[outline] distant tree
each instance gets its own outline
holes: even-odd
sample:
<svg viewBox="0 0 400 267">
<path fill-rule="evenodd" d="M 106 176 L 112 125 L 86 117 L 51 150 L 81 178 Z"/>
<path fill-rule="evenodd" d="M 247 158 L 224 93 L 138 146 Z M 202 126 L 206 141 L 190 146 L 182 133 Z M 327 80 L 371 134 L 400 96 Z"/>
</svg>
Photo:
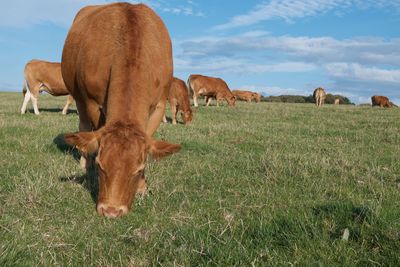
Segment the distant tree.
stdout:
<svg viewBox="0 0 400 267">
<path fill-rule="evenodd" d="M 306 103 L 315 103 L 315 99 L 314 99 L 313 95 L 308 95 L 310 96 L 305 96 L 304 98 Z"/>
<path fill-rule="evenodd" d="M 315 103 L 315 101 L 312 95 L 307 96 L 295 95 L 281 95 L 279 96 L 267 96 L 269 97 L 262 96 L 261 101 L 268 102 L 274 102 L 293 103 Z M 327 104 L 334 104 L 335 99 L 338 98 L 339 100 L 339 104 L 352 104 L 354 105 L 348 98 L 340 95 L 337 95 L 327 94 L 325 102 Z"/>
<path fill-rule="evenodd" d="M 335 98 L 336 97 L 331 94 L 329 92 L 326 96 L 325 100 L 325 104 L 334 104 Z"/>
<path fill-rule="evenodd" d="M 336 96 L 338 97 L 340 101 L 339 103 L 342 104 L 349 104 L 353 105 L 355 104 L 351 102 L 350 99 L 349 99 L 346 97 L 339 95 Z"/>
</svg>

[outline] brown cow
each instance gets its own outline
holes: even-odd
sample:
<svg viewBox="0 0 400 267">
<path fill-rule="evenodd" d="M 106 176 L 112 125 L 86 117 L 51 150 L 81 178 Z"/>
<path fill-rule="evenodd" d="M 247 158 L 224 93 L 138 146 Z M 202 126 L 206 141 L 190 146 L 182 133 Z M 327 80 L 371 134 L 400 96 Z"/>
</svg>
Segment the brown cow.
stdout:
<svg viewBox="0 0 400 267">
<path fill-rule="evenodd" d="M 168 97 L 168 100 L 170 105 L 172 116 L 172 123 L 175 124 L 177 123 L 176 118 L 178 111 L 181 111 L 182 118 L 184 123 L 186 124 L 191 122 L 193 117 L 192 110 L 190 106 L 190 102 L 189 97 L 188 90 L 185 82 L 180 79 L 174 77 L 171 86 Z M 165 115 L 163 121 L 167 122 Z"/>
<path fill-rule="evenodd" d="M 372 105 L 373 106 L 377 106 L 390 108 L 393 107 L 398 107 L 395 104 L 390 101 L 389 101 L 388 97 L 384 96 L 381 96 L 375 95 L 371 97 Z"/>
<path fill-rule="evenodd" d="M 21 114 L 25 113 L 28 102 L 31 100 L 33 105 L 35 115 L 40 115 L 37 103 L 39 94 L 40 92 L 45 91 L 49 93 L 54 96 L 59 96 L 68 95 L 66 104 L 63 109 L 62 114 L 67 114 L 68 108 L 73 102 L 73 97 L 69 93 L 64 83 L 61 73 L 61 63 L 50 62 L 39 60 L 31 60 L 25 65 L 24 74 L 24 86 L 23 90 L 24 98 L 23 104 L 21 108 Z"/>
<path fill-rule="evenodd" d="M 215 98 L 217 102 L 217 106 L 219 106 L 219 102 L 225 99 L 230 107 L 235 105 L 235 98 L 225 81 L 220 78 L 217 78 L 200 75 L 190 75 L 187 82 L 191 94 L 192 94 L 195 108 L 199 106 L 198 105 L 197 98 L 201 95 L 206 96 L 206 106 L 209 106 L 210 102 L 211 102 L 212 98 Z"/>
<path fill-rule="evenodd" d="M 319 87 L 315 89 L 313 93 L 313 96 L 315 100 L 316 105 L 319 107 L 323 105 L 325 101 L 326 95 L 326 93 L 324 89 L 320 87 Z"/>
<path fill-rule="evenodd" d="M 238 100 L 242 100 L 246 101 L 250 103 L 253 99 L 258 103 L 260 102 L 261 96 L 259 93 L 251 92 L 252 91 L 238 90 L 233 90 L 232 93 L 236 98 Z"/>
<path fill-rule="evenodd" d="M 99 215 L 110 217 L 118 217 L 128 213 L 136 193 L 142 193 L 147 189 L 144 173 L 146 159 L 149 154 L 156 158 L 160 158 L 180 150 L 180 145 L 154 140 L 152 136 L 158 127 L 164 114 L 167 96 L 173 76 L 172 49 L 169 34 L 161 18 L 148 7 L 142 4 L 134 5 L 127 3 L 116 3 L 105 5 L 83 7 L 77 14 L 65 41 L 62 57 L 62 73 L 68 90 L 75 98 L 79 113 L 79 133 L 65 134 L 66 142 L 77 147 L 84 156 L 95 154 L 99 173 L 99 192 L 97 202 L 97 211 Z M 80 161 L 86 164 L 85 156 Z"/>
<path fill-rule="evenodd" d="M 259 103 L 261 100 L 261 94 L 256 92 L 253 92 L 253 96 L 252 99 L 253 99 L 257 102 L 255 103 Z"/>
</svg>

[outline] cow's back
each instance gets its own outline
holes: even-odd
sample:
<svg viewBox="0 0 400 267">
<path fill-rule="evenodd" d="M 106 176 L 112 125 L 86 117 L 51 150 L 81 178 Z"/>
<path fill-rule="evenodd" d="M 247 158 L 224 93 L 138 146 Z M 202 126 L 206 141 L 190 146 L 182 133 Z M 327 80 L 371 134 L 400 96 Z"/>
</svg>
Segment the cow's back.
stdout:
<svg viewBox="0 0 400 267">
<path fill-rule="evenodd" d="M 232 94 L 236 97 L 247 99 L 252 98 L 253 96 L 253 92 L 241 90 L 232 90 Z"/>
<path fill-rule="evenodd" d="M 57 96 L 62 95 L 67 95 L 68 93 L 61 72 L 61 64 L 57 62 L 51 62 L 40 60 L 35 59 L 30 61 L 25 65 L 24 74 L 25 78 L 27 82 L 29 87 L 35 86 L 35 84 L 42 84 L 48 87 L 48 92 L 53 95 Z"/>
<path fill-rule="evenodd" d="M 208 80 L 207 77 L 201 75 L 195 74 L 193 74 L 189 76 L 188 81 L 188 85 L 190 90 L 192 94 L 194 93 L 199 94 L 210 93 L 210 92 L 212 89 Z"/>
<path fill-rule="evenodd" d="M 381 96 L 375 95 L 371 97 L 371 101 L 373 106 L 389 107 L 391 106 L 390 103 L 389 99 L 385 96 Z"/>
<path fill-rule="evenodd" d="M 106 104 L 115 108 L 119 105 L 119 100 L 128 99 L 132 101 L 151 101 L 150 105 L 156 105 L 162 95 L 167 94 L 172 77 L 172 49 L 168 32 L 163 22 L 151 9 L 144 5 L 132 5 L 128 3 L 117 3 L 101 6 L 91 6 L 84 8 L 78 13 L 68 34 L 64 47 L 62 58 L 62 73 L 68 89 L 77 101 L 87 102 L 92 100 L 101 105 Z"/>
<path fill-rule="evenodd" d="M 171 86 L 171 88 L 169 96 L 169 98 L 173 98 L 177 100 L 180 105 L 184 105 L 188 104 L 188 106 L 190 106 L 188 90 L 184 81 L 180 79 L 174 77 Z"/>
<path fill-rule="evenodd" d="M 220 92 L 224 91 L 224 87 L 225 83 L 222 79 L 218 78 L 205 76 L 196 74 L 191 74 L 193 75 L 190 75 L 188 80 L 192 88 L 196 93 L 201 94 L 213 96 L 218 92 Z"/>
<path fill-rule="evenodd" d="M 325 90 L 323 88 L 319 87 L 315 89 L 313 93 L 313 97 L 316 98 L 325 98 L 326 94 Z"/>
</svg>

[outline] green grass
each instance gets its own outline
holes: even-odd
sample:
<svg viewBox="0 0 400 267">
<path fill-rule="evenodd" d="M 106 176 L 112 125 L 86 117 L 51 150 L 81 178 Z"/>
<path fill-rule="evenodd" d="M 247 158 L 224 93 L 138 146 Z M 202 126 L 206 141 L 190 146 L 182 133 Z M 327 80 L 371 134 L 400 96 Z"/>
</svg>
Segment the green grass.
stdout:
<svg viewBox="0 0 400 267">
<path fill-rule="evenodd" d="M 20 93 L 0 93 L 0 266 L 68 265 L 79 266 L 269 266 L 400 266 L 400 110 L 349 106 L 326 106 L 318 109 L 311 104 L 240 103 L 235 107 L 199 107 L 190 126 L 162 124 L 157 133 L 158 138 L 182 144 L 182 151 L 164 160 L 156 162 L 150 161 L 146 170 L 150 193 L 146 196 L 136 200 L 132 212 L 120 219 L 112 220 L 100 217 L 95 213 L 95 202 L 90 191 L 93 181 L 88 181 L 71 151 L 60 144 L 60 134 L 78 130 L 78 117 L 74 112 L 62 117 L 61 112 L 65 99 L 41 94 L 39 101 L 40 117 L 31 113 L 20 116 L 19 111 L 23 99 Z M 351 232 L 348 242 L 341 240 L 345 228 Z"/>
</svg>

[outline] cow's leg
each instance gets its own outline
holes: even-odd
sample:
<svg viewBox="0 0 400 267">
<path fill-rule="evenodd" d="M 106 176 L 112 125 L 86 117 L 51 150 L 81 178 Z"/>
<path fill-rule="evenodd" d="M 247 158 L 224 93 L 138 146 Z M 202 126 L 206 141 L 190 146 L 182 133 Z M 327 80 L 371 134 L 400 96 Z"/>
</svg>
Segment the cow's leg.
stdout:
<svg viewBox="0 0 400 267">
<path fill-rule="evenodd" d="M 217 107 L 219 107 L 219 103 L 220 103 L 222 99 L 221 96 L 217 95 L 216 98 Z"/>
<path fill-rule="evenodd" d="M 86 113 L 85 111 L 85 115 L 82 116 L 82 111 L 79 111 L 79 120 L 80 118 L 79 127 L 79 131 L 81 132 L 85 132 L 93 130 L 91 129 L 91 124 L 86 115 Z M 89 168 L 87 159 L 85 155 L 81 155 L 80 160 L 80 167 L 83 169 L 87 169 Z"/>
<path fill-rule="evenodd" d="M 153 135 L 157 129 L 158 128 L 163 116 L 165 113 L 166 100 L 164 99 L 165 100 L 160 100 L 152 114 L 150 116 L 147 126 L 146 133 L 149 137 L 153 136 Z"/>
<path fill-rule="evenodd" d="M 100 118 L 100 111 L 98 106 L 87 100 L 86 105 L 80 102 L 76 102 L 77 110 L 78 108 L 79 118 L 79 131 L 82 132 L 88 132 L 93 130 L 93 128 L 98 130 Z M 90 168 L 90 163 L 84 155 L 81 155 L 80 161 L 80 165 L 82 169 L 86 169 L 86 170 Z"/>
<path fill-rule="evenodd" d="M 163 123 L 167 123 L 167 120 L 165 115 L 164 113 L 163 119 Z"/>
<path fill-rule="evenodd" d="M 26 111 L 27 105 L 30 99 L 31 95 L 30 91 L 28 89 L 25 94 L 23 104 L 21 108 L 21 114 L 24 114 Z"/>
<path fill-rule="evenodd" d="M 39 113 L 38 104 L 38 95 L 40 94 L 36 93 L 37 94 L 31 93 L 30 98 L 31 96 L 31 101 L 33 105 L 34 111 L 35 114 L 37 115 L 41 114 Z"/>
<path fill-rule="evenodd" d="M 171 104 L 172 121 L 172 122 L 175 126 L 177 123 L 177 119 L 176 121 L 178 110 L 176 102 L 175 104 L 174 102 L 172 106 Z"/>
<path fill-rule="evenodd" d="M 63 109 L 62 114 L 65 115 L 66 115 L 69 107 L 73 102 L 73 97 L 70 95 L 67 96 L 67 100 L 66 104 Z"/>
<path fill-rule="evenodd" d="M 197 97 L 196 92 L 193 92 L 193 98 L 194 106 L 197 107 L 198 107 Z"/>
<path fill-rule="evenodd" d="M 206 101 L 206 106 L 209 106 L 212 100 L 212 97 L 206 97 L 208 96 L 205 97 Z"/>
</svg>

